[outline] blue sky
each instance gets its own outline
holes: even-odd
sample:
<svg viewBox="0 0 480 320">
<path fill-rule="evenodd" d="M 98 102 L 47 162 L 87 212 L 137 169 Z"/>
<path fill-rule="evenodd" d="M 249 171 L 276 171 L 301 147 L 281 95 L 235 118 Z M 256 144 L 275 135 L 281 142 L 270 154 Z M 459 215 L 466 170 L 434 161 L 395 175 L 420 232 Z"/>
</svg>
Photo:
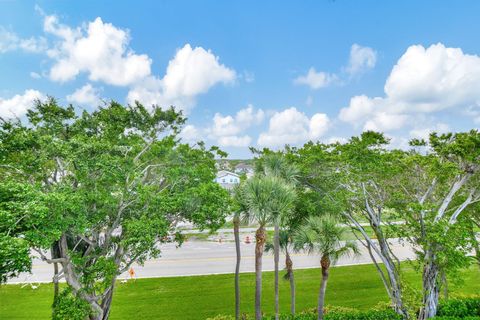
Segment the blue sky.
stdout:
<svg viewBox="0 0 480 320">
<path fill-rule="evenodd" d="M 147 105 L 154 103 L 162 105 L 174 104 L 186 112 L 190 121 L 182 134 L 185 141 L 205 140 L 209 144 L 219 145 L 234 158 L 250 157 L 247 146 L 281 148 L 284 143 L 300 145 L 309 140 L 340 141 L 368 129 L 386 132 L 395 146 L 403 147 L 412 137 L 423 137 L 430 131 L 460 131 L 478 127 L 480 120 L 480 60 L 479 21 L 480 1 L 327 1 L 224 1 L 121 1 L 115 2 L 81 1 L 0 1 L 0 117 L 23 116 L 33 99 L 52 95 L 62 103 L 72 103 L 80 108 L 93 109 L 104 100 L 114 99 L 124 104 L 138 99 Z"/>
</svg>

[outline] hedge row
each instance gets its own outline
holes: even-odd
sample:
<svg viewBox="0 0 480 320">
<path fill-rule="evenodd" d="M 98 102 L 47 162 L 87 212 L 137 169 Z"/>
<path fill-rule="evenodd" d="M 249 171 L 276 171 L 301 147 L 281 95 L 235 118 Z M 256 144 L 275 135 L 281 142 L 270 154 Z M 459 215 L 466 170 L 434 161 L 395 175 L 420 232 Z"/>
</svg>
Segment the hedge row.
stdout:
<svg viewBox="0 0 480 320">
<path fill-rule="evenodd" d="M 456 320 L 460 319 L 467 320 L 480 320 L 480 297 L 474 298 L 452 299 L 440 303 L 438 311 L 435 320 Z M 391 309 L 386 309 L 363 311 L 347 308 L 332 307 L 326 309 L 324 320 L 402 320 L 402 318 Z M 315 310 L 310 310 L 294 315 L 281 315 L 280 320 L 316 320 L 317 316 Z M 217 316 L 206 320 L 234 320 L 234 316 Z M 271 320 L 275 318 L 271 316 L 263 318 L 266 320 Z M 249 320 L 254 319 L 245 315 L 244 320 Z"/>
<path fill-rule="evenodd" d="M 437 314 L 437 317 L 453 317 L 462 318 L 469 317 L 473 316 L 480 317 L 480 296 L 475 298 L 453 299 L 444 301 L 440 303 Z"/>
</svg>

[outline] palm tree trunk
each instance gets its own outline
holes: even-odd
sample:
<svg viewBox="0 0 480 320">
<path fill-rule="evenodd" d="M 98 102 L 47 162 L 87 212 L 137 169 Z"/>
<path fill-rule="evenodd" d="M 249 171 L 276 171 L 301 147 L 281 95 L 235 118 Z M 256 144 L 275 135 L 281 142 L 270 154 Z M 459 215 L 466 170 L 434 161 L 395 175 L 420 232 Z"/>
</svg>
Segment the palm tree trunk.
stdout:
<svg viewBox="0 0 480 320">
<path fill-rule="evenodd" d="M 291 305 L 291 314 L 295 316 L 295 285 L 293 269 L 293 263 L 291 259 L 289 254 L 288 249 L 285 249 L 286 257 L 286 267 L 290 285 Z"/>
<path fill-rule="evenodd" d="M 275 294 L 275 320 L 279 320 L 279 245 L 280 247 L 279 240 L 279 225 L 278 221 L 275 221 L 274 230 L 274 272 L 275 282 L 274 286 Z"/>
<path fill-rule="evenodd" d="M 235 214 L 233 221 L 234 231 L 235 244 L 236 250 L 236 257 L 235 280 L 235 319 L 238 320 L 240 319 L 240 294 L 239 275 L 241 258 L 240 245 L 239 230 L 240 220 L 238 214 Z"/>
<path fill-rule="evenodd" d="M 330 260 L 328 256 L 322 256 L 321 260 L 321 264 L 322 278 L 319 292 L 318 303 L 318 310 L 317 308 L 318 316 L 317 320 L 323 320 L 324 316 L 324 305 L 327 283 L 329 275 Z"/>
<path fill-rule="evenodd" d="M 263 225 L 262 225 L 257 229 L 256 234 L 255 261 L 256 288 L 255 289 L 255 320 L 262 320 L 261 302 L 262 288 L 262 258 L 264 250 L 265 242 L 266 240 L 265 229 Z"/>
<path fill-rule="evenodd" d="M 279 314 L 279 304 L 278 300 L 279 296 L 278 288 L 279 284 L 278 279 L 278 265 L 280 258 L 280 228 L 278 224 L 278 221 L 275 221 L 275 233 L 273 243 L 274 248 L 273 249 L 273 254 L 274 258 L 273 258 L 275 266 L 275 320 L 278 320 Z"/>
</svg>

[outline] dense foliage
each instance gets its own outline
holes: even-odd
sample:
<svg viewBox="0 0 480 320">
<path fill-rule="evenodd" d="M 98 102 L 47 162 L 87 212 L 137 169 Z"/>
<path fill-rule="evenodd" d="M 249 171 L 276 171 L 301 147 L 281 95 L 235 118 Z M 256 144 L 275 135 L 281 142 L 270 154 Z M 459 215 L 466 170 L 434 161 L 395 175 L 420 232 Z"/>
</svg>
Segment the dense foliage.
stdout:
<svg viewBox="0 0 480 320">
<path fill-rule="evenodd" d="M 439 305 L 438 316 L 433 319 L 440 320 L 455 320 L 459 319 L 470 320 L 480 319 L 480 298 L 477 297 L 473 298 L 459 298 L 443 301 Z M 400 320 L 403 318 L 392 309 L 378 308 L 367 311 L 361 311 L 349 308 L 331 307 L 326 307 L 324 320 Z M 317 319 L 317 314 L 315 309 L 310 311 L 304 311 L 296 315 L 281 315 L 280 320 L 313 320 Z M 234 318 L 230 316 L 223 316 L 221 315 L 207 320 L 233 320 Z M 273 317 L 264 317 L 264 320 L 268 320 L 273 319 Z M 249 320 L 248 316 L 245 320 Z"/>
<path fill-rule="evenodd" d="M 116 278 L 134 263 L 143 263 L 146 259 L 159 256 L 162 242 L 167 241 L 170 235 L 175 235 L 178 222 L 189 221 L 201 228 L 217 228 L 222 225 L 229 205 L 227 192 L 213 181 L 215 174 L 215 156 L 220 154 L 216 148 L 208 149 L 201 143 L 194 148 L 181 142 L 177 135 L 186 119 L 172 108 L 165 110 L 158 108 L 148 110 L 140 104 L 126 107 L 113 102 L 95 111 L 77 115 L 72 105 L 64 108 L 51 99 L 44 103 L 39 102 L 29 111 L 25 122 L 15 120 L 0 123 L 0 172 L 3 178 L 0 182 L 0 241 L 7 244 L 2 251 L 2 280 L 30 268 L 29 248 L 36 250 L 45 261 L 62 267 L 55 278 L 65 278 L 72 295 L 90 305 L 92 319 L 108 319 Z M 183 238 L 176 236 L 175 241 L 181 242 Z"/>
</svg>

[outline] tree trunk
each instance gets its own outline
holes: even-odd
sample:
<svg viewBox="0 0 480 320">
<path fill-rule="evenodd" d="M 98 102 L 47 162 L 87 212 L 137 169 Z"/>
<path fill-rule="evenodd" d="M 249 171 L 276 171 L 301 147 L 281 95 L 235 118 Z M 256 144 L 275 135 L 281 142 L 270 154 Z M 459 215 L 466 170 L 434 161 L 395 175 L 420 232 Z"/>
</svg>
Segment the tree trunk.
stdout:
<svg viewBox="0 0 480 320">
<path fill-rule="evenodd" d="M 293 267 L 293 263 L 291 259 L 289 254 L 288 249 L 285 250 L 286 256 L 286 265 L 287 273 L 290 285 L 291 305 L 291 314 L 295 316 L 295 285 Z"/>
<path fill-rule="evenodd" d="M 58 276 L 59 272 L 58 267 L 58 263 L 53 263 L 54 268 L 54 272 L 53 281 L 52 279 L 54 286 L 54 302 L 57 297 L 58 297 L 59 291 L 59 281 Z M 52 259 L 59 258 L 60 258 L 60 254 L 58 242 L 54 242 L 51 247 L 51 255 Z"/>
<path fill-rule="evenodd" d="M 240 292 L 239 277 L 241 257 L 240 246 L 239 230 L 240 220 L 238 215 L 236 214 L 233 219 L 234 233 L 236 252 L 236 257 L 235 280 L 235 319 L 238 320 L 240 319 Z"/>
<path fill-rule="evenodd" d="M 329 274 L 330 260 L 328 256 L 322 256 L 321 260 L 321 264 L 322 278 L 319 293 L 318 302 L 318 306 L 317 311 L 318 315 L 317 319 L 319 320 L 323 320 L 324 316 L 324 306 L 325 296 L 328 278 Z"/>
<path fill-rule="evenodd" d="M 445 300 L 448 300 L 449 294 L 448 296 L 449 291 L 448 286 L 448 281 L 445 270 L 443 273 L 442 271 L 442 277 L 443 295 Z"/>
<path fill-rule="evenodd" d="M 104 299 L 102 300 L 101 307 L 103 310 L 103 315 L 101 319 L 104 320 L 108 320 L 111 307 L 111 304 L 113 296 L 114 287 L 116 279 L 116 276 L 115 278 L 112 282 L 112 284 L 110 288 L 107 290 L 109 290 Z"/>
<path fill-rule="evenodd" d="M 255 261 L 255 274 L 256 278 L 255 297 L 255 320 L 262 320 L 261 302 L 262 288 L 262 258 L 264 250 L 265 242 L 266 240 L 265 229 L 263 225 L 262 225 L 257 229 L 256 234 Z"/>
<path fill-rule="evenodd" d="M 402 316 L 405 320 L 409 318 L 408 311 L 403 302 L 403 298 L 400 275 L 400 265 L 395 263 L 395 257 L 390 249 L 388 241 L 382 231 L 381 226 L 381 221 L 374 216 L 374 212 L 369 211 L 369 224 L 374 232 L 377 239 L 376 243 L 372 240 L 365 230 L 352 215 L 345 213 L 344 214 L 355 226 L 357 230 L 361 233 L 367 245 L 366 246 L 371 257 L 381 277 L 388 295 L 390 298 L 394 307 L 395 312 Z M 373 251 L 377 254 L 384 265 L 386 273 L 386 276 L 375 258 Z"/>
<path fill-rule="evenodd" d="M 103 310 L 99 310 L 98 308 L 92 306 L 92 304 L 90 304 L 92 308 L 93 311 L 94 309 L 94 312 L 90 315 L 89 320 L 103 320 Z"/>
<path fill-rule="evenodd" d="M 388 242 L 388 240 L 384 237 L 383 232 L 375 234 L 382 236 L 378 240 L 379 245 L 383 258 L 384 265 L 387 272 L 388 276 L 390 291 L 391 298 L 394 306 L 395 312 L 401 315 L 405 319 L 409 318 L 407 309 L 403 302 L 403 297 L 401 283 L 399 266 L 396 265 L 391 252 Z"/>
<path fill-rule="evenodd" d="M 278 221 L 275 221 L 274 232 L 274 272 L 275 282 L 274 286 L 275 304 L 275 320 L 279 320 L 279 246 L 280 248 L 279 239 L 279 225 Z"/>
<path fill-rule="evenodd" d="M 83 300 L 87 301 L 90 306 L 92 311 L 92 315 L 90 317 L 91 320 L 102 320 L 104 313 L 102 308 L 93 296 L 84 292 L 84 285 L 80 281 L 79 276 L 75 270 L 73 265 L 68 254 L 68 249 L 67 238 L 66 234 L 63 234 L 58 242 L 58 252 L 60 257 L 65 259 L 65 261 L 61 263 L 66 282 L 73 291 L 73 293 Z"/>
<path fill-rule="evenodd" d="M 58 298 L 59 290 L 58 271 L 58 263 L 54 263 L 54 272 L 53 279 L 54 293 L 53 302 L 54 306 L 52 309 L 52 317 L 56 316 L 55 315 L 55 310 L 56 310 L 55 306 Z"/>
<path fill-rule="evenodd" d="M 437 312 L 440 288 L 439 279 L 439 275 L 440 271 L 438 266 L 434 260 L 434 255 L 429 251 L 426 255 L 426 263 L 424 267 L 422 279 L 423 281 L 423 294 L 422 307 L 420 311 L 418 319 L 423 320 L 431 318 L 435 316 Z"/>
<path fill-rule="evenodd" d="M 54 289 L 54 296 L 53 298 L 54 306 L 56 302 L 59 294 L 59 281 L 58 276 L 59 272 L 58 263 L 54 262 L 56 263 L 53 263 L 54 273 L 52 280 Z M 57 242 L 54 242 L 51 248 L 51 255 L 52 259 L 61 257 L 60 256 L 58 244 Z M 52 316 L 54 316 L 55 310 L 55 308 L 52 308 Z"/>
<path fill-rule="evenodd" d="M 56 300 L 58 296 L 59 292 L 59 288 L 58 273 L 58 263 L 54 263 L 54 274 L 53 278 L 54 290 L 54 300 Z"/>
</svg>

